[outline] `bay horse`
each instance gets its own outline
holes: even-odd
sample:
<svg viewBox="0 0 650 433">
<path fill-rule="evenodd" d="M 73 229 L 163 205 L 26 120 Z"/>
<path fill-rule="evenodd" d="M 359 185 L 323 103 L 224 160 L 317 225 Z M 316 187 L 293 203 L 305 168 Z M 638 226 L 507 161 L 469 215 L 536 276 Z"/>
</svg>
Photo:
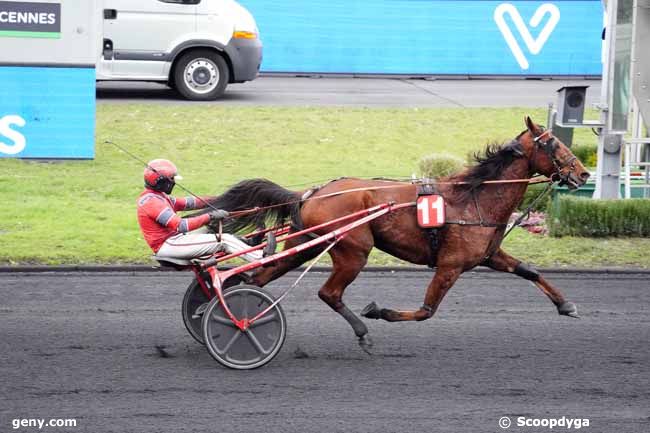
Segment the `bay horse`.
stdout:
<svg viewBox="0 0 650 433">
<path fill-rule="evenodd" d="M 446 224 L 437 231 L 437 242 L 433 246 L 429 232 L 418 226 L 415 206 L 396 210 L 352 231 L 329 251 L 332 261 L 332 272 L 318 293 L 319 297 L 350 324 L 364 349 L 372 345 L 367 327 L 360 318 L 345 305 L 342 298 L 345 289 L 355 279 L 366 264 L 369 253 L 375 247 L 395 257 L 416 264 L 435 267 L 435 273 L 426 290 L 423 304 L 418 310 L 402 311 L 378 307 L 373 301 L 360 313 L 367 318 L 389 321 L 422 321 L 432 317 L 446 294 L 462 273 L 480 265 L 519 276 L 533 282 L 555 305 L 560 315 L 578 317 L 577 308 L 532 267 L 509 255 L 500 247 L 509 218 L 522 201 L 528 182 L 506 182 L 530 178 L 536 174 L 544 175 L 573 189 L 581 187 L 590 175 L 582 164 L 564 144 L 547 130 L 525 117 L 527 128 L 512 141 L 501 145 L 489 145 L 483 156 L 476 155 L 477 164 L 458 174 L 437 180 L 436 193 L 443 196 L 446 204 Z M 348 190 L 354 191 L 321 199 L 301 200 L 305 191 L 293 192 L 265 179 L 244 180 L 213 200 L 212 205 L 232 211 L 271 206 L 276 206 L 256 214 L 234 219 L 226 229 L 235 230 L 271 219 L 292 220 L 292 231 L 313 226 L 386 202 L 402 203 L 415 201 L 417 186 L 406 182 L 343 178 L 327 184 L 313 193 L 312 198 Z M 257 270 L 251 278 L 253 284 L 263 286 L 318 255 L 327 246 L 320 246 L 280 259 L 275 265 Z M 285 250 L 306 240 L 298 238 L 285 243 Z M 335 226 L 314 233 L 318 235 L 334 230 Z M 491 180 L 507 181 L 503 183 L 484 183 Z"/>
</svg>

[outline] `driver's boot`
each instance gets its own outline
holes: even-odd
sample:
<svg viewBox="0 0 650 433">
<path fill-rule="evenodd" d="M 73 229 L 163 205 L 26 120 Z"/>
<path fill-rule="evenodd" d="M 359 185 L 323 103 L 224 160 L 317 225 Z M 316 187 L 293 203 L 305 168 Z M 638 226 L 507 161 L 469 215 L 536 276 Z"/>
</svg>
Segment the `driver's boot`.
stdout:
<svg viewBox="0 0 650 433">
<path fill-rule="evenodd" d="M 258 224 L 256 228 L 260 232 L 258 233 L 254 236 L 250 238 L 243 240 L 250 246 L 254 246 L 258 245 L 264 241 L 265 233 L 261 232 L 265 229 L 265 224 Z"/>
<path fill-rule="evenodd" d="M 274 254 L 276 250 L 277 246 L 277 243 L 275 235 L 273 232 L 269 232 L 267 236 L 267 244 L 263 250 L 263 257 L 266 257 Z"/>
</svg>

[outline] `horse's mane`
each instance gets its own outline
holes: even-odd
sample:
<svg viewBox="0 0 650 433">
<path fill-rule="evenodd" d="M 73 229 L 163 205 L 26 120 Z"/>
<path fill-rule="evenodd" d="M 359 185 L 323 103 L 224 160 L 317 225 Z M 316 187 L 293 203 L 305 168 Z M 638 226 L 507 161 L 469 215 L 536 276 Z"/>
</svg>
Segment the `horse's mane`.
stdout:
<svg viewBox="0 0 650 433">
<path fill-rule="evenodd" d="M 477 152 L 473 155 L 474 159 L 477 164 L 460 173 L 453 175 L 448 179 L 451 181 L 459 181 L 464 183 L 456 186 L 459 201 L 464 201 L 468 199 L 474 191 L 480 187 L 485 181 L 497 179 L 507 167 L 511 165 L 513 160 L 523 155 L 522 147 L 518 139 L 527 131 L 524 131 L 513 140 L 509 142 L 499 143 L 489 143 L 486 147 L 483 152 Z"/>
</svg>

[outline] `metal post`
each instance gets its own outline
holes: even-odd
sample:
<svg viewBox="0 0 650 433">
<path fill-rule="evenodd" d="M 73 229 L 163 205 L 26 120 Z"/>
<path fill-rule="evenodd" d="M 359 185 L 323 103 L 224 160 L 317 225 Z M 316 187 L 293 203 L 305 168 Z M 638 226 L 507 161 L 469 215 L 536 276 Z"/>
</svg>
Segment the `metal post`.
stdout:
<svg viewBox="0 0 650 433">
<path fill-rule="evenodd" d="M 569 128 L 563 127 L 557 123 L 557 111 L 553 103 L 549 103 L 548 108 L 547 123 L 548 127 L 556 138 L 558 138 L 564 144 L 569 147 L 573 146 L 572 145 L 573 137 L 573 128 Z"/>
<path fill-rule="evenodd" d="M 648 139 L 648 133 L 643 131 L 644 124 L 650 130 L 650 61 L 647 55 L 647 47 L 650 40 L 650 0 L 634 0 L 634 8 L 632 50 L 632 83 L 634 98 L 634 112 L 632 132 L 639 160 L 644 173 L 643 184 L 643 197 L 650 198 L 650 148 L 650 139 Z"/>
<path fill-rule="evenodd" d="M 593 198 L 599 199 L 603 198 L 612 199 L 620 198 L 620 180 L 622 135 L 611 132 L 611 117 L 608 112 L 611 108 L 612 94 L 614 90 L 614 69 L 616 42 L 616 29 L 618 0 L 608 0 L 603 2 L 606 9 L 607 20 L 603 54 L 603 68 L 601 94 L 601 112 L 600 121 L 605 125 L 600 131 L 598 155 L 596 185 Z"/>
</svg>

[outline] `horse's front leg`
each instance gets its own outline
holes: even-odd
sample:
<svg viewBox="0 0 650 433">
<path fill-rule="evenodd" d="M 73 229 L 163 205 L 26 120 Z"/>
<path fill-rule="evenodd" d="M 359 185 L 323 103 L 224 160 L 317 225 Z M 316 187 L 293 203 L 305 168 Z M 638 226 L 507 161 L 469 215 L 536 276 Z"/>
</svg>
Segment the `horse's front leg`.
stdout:
<svg viewBox="0 0 650 433">
<path fill-rule="evenodd" d="M 530 281 L 536 286 L 545 294 L 547 295 L 557 308 L 560 315 L 564 315 L 576 318 L 579 317 L 576 306 L 571 302 L 566 301 L 561 292 L 543 278 L 537 270 L 507 254 L 500 248 L 483 264 L 495 270 L 511 273 Z"/>
<path fill-rule="evenodd" d="M 449 267 L 441 266 L 437 268 L 434 277 L 428 287 L 426 293 L 423 306 L 419 310 L 411 311 L 398 311 L 390 309 L 379 308 L 374 301 L 365 307 L 361 314 L 365 317 L 373 319 L 382 319 L 390 322 L 403 321 L 421 321 L 431 318 L 446 294 L 456 281 L 462 272 L 462 268 L 458 267 Z"/>
</svg>

